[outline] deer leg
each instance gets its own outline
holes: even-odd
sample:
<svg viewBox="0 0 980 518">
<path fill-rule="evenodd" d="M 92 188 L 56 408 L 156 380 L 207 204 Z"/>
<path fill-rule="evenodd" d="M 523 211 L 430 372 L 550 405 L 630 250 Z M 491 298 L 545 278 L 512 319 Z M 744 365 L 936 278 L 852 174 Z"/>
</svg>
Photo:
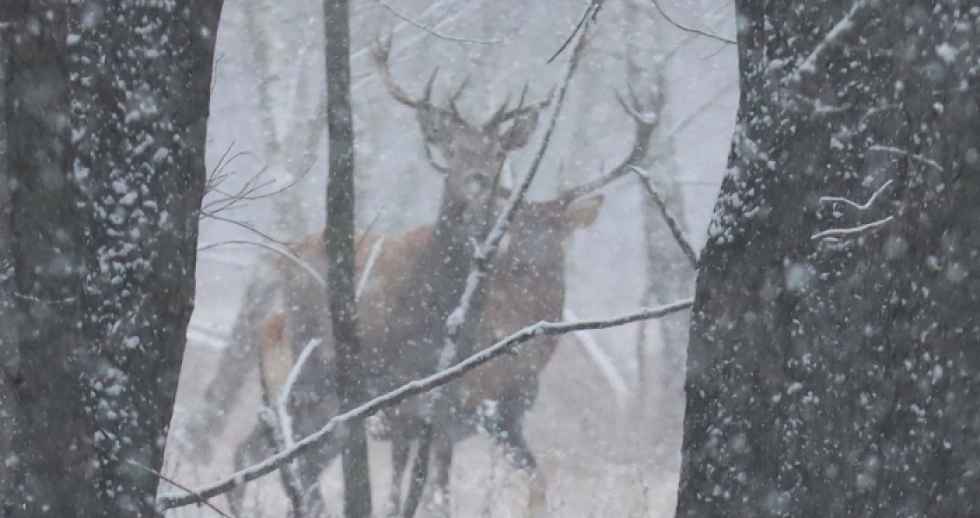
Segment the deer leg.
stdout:
<svg viewBox="0 0 980 518">
<path fill-rule="evenodd" d="M 436 464 L 436 471 L 434 500 L 438 511 L 438 515 L 447 518 L 451 516 L 452 507 L 451 502 L 450 481 L 453 452 L 453 443 L 451 439 L 447 434 L 437 433 L 435 439 L 434 448 L 434 460 Z"/>
<path fill-rule="evenodd" d="M 392 452 L 392 472 L 391 487 L 389 497 L 389 517 L 398 517 L 401 506 L 401 488 L 411 451 L 411 440 L 397 430 L 390 435 Z"/>
<path fill-rule="evenodd" d="M 322 516 L 326 514 L 326 508 L 319 484 L 319 476 L 329 465 L 332 460 L 338 456 L 339 450 L 335 444 L 329 442 L 296 459 L 299 480 L 303 493 L 302 505 L 305 516 Z"/>
<path fill-rule="evenodd" d="M 265 435 L 260 424 L 257 424 L 250 434 L 236 448 L 234 454 L 234 464 L 236 472 L 255 463 L 257 458 L 264 458 L 270 451 Z M 242 518 L 244 510 L 243 505 L 245 494 L 245 486 L 239 485 L 230 490 L 226 496 L 233 516 Z"/>
<path fill-rule="evenodd" d="M 524 406 L 517 402 L 502 401 L 498 408 L 499 412 L 497 419 L 487 420 L 487 427 L 496 443 L 504 447 L 507 451 L 507 459 L 514 468 L 524 471 L 529 475 L 529 486 L 528 517 L 533 518 L 543 518 L 548 516 L 547 499 L 547 481 L 543 471 L 539 469 L 536 459 L 527 444 L 523 432 L 523 420 Z"/>
<path fill-rule="evenodd" d="M 429 457 L 433 440 L 433 427 L 431 424 L 424 426 L 420 435 L 419 444 L 412 470 L 409 486 L 409 490 L 402 513 L 403 518 L 414 518 L 418 507 L 421 501 L 423 490 L 428 477 Z"/>
</svg>

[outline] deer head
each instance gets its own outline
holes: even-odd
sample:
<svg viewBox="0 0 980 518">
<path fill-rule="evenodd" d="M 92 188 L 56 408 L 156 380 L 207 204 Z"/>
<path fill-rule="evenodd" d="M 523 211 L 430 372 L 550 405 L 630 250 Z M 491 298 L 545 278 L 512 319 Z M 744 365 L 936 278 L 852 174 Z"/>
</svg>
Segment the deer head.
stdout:
<svg viewBox="0 0 980 518">
<path fill-rule="evenodd" d="M 476 202 L 486 205 L 491 204 L 502 168 L 509 153 L 526 145 L 537 126 L 540 111 L 550 103 L 551 95 L 536 103 L 525 105 L 526 86 L 516 107 L 511 107 L 508 98 L 487 121 L 481 124 L 471 123 L 462 116 L 456 104 L 468 85 L 466 80 L 451 94 L 445 106 L 438 106 L 431 97 L 438 69 L 434 70 L 426 84 L 422 98 L 413 99 L 396 83 L 388 65 L 392 39 L 376 41 L 372 52 L 381 77 L 390 95 L 400 103 L 414 109 L 430 164 L 445 177 L 446 195 L 469 204 Z"/>
</svg>

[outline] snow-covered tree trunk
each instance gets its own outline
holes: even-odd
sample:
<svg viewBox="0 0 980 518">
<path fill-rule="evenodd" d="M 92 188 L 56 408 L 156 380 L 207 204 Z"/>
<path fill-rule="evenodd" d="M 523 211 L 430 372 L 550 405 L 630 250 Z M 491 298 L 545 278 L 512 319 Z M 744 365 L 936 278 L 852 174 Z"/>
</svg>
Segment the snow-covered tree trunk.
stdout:
<svg viewBox="0 0 980 518">
<path fill-rule="evenodd" d="M 846 0 L 807 3 L 738 1 L 741 106 L 730 161 L 700 265 L 688 356 L 687 406 L 678 517 L 731 516 L 977 516 L 980 506 L 974 495 L 980 462 L 978 406 L 980 269 L 980 204 L 980 95 L 976 89 L 980 51 L 977 2 L 950 0 L 941 2 Z"/>
<path fill-rule="evenodd" d="M 174 401 L 188 322 L 193 306 L 198 213 L 205 181 L 204 156 L 213 52 L 221 1 L 119 2 L 44 0 L 4 2 L 4 20 L 12 21 L 8 89 L 5 105 L 11 208 L 4 224 L 13 261 L 13 282 L 8 285 L 15 301 L 17 363 L 7 379 L 16 395 L 17 425 L 13 447 L 5 459 L 14 466 L 16 490 L 5 498 L 24 515 L 108 517 L 153 516 L 157 478 Z"/>
</svg>

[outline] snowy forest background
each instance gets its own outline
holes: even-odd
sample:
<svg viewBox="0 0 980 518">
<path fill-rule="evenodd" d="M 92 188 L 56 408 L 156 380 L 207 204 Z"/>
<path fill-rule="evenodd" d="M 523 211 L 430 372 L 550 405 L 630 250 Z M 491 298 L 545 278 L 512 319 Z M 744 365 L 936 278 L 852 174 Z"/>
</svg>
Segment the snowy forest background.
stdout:
<svg viewBox="0 0 980 518">
<path fill-rule="evenodd" d="M 977 399 L 980 278 L 980 5 L 971 0 L 831 0 L 815 2 L 593 0 L 576 5 L 548 2 L 325 0 L 322 5 L 269 0 L 11 0 L 0 2 L 0 494 L 3 517 L 271 516 L 363 518 L 380 514 L 458 516 L 734 516 L 973 517 L 980 511 L 973 494 L 980 472 Z M 408 466 L 412 442 L 422 454 Z"/>
</svg>

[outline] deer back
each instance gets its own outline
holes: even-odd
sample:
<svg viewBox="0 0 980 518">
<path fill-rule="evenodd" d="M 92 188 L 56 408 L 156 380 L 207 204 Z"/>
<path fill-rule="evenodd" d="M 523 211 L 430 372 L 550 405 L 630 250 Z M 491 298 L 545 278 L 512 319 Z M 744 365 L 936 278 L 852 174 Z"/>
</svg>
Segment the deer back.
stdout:
<svg viewBox="0 0 980 518">
<path fill-rule="evenodd" d="M 481 328 L 482 334 L 480 345 L 486 347 L 523 328 L 541 321 L 558 321 L 562 319 L 566 293 L 564 240 L 576 229 L 589 226 L 597 216 L 603 200 L 600 195 L 569 204 L 561 200 L 546 202 L 526 202 L 516 214 L 510 231 L 492 265 L 492 272 L 488 284 L 487 303 Z M 557 336 L 537 337 L 534 342 L 521 347 L 516 354 L 499 358 L 471 371 L 464 376 L 467 398 L 465 406 L 472 410 L 486 400 L 498 401 L 508 397 L 522 397 L 529 405 L 536 396 L 538 377 L 550 360 L 558 343 Z"/>
</svg>

